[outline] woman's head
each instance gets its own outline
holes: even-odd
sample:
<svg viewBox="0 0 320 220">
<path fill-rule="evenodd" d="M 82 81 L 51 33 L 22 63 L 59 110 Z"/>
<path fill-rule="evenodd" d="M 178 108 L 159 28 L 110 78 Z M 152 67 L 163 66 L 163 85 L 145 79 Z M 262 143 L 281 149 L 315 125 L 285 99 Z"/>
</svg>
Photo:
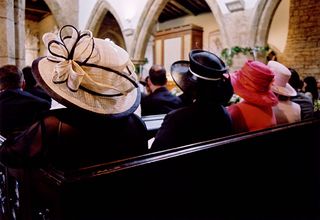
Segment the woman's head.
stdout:
<svg viewBox="0 0 320 220">
<path fill-rule="evenodd" d="M 303 88 L 304 92 L 310 92 L 312 94 L 313 100 L 317 100 L 319 98 L 317 86 L 317 82 L 315 78 L 316 77 L 310 76 L 306 76 L 308 77 L 305 77 L 303 81 L 304 81 L 304 86 Z"/>
<path fill-rule="evenodd" d="M 277 104 L 278 100 L 274 93 L 271 90 L 271 86 L 273 82 L 274 78 L 274 74 L 267 65 L 263 63 L 258 61 L 248 60 L 241 69 L 231 74 L 231 81 L 236 94 L 248 102 L 256 105 L 269 106 L 273 106 Z"/>
<path fill-rule="evenodd" d="M 233 90 L 227 68 L 224 62 L 216 55 L 208 51 L 202 50 L 192 50 L 189 54 L 189 61 L 178 61 L 172 64 L 171 69 L 171 73 L 172 77 L 181 90 L 197 100 L 205 102 L 209 102 L 221 104 L 227 104 L 233 94 Z"/>
</svg>

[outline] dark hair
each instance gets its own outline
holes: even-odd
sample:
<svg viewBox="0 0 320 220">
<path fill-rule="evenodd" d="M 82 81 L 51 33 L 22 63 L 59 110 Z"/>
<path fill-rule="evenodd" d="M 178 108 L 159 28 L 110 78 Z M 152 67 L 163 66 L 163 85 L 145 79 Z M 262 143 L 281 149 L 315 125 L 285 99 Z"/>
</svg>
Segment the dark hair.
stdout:
<svg viewBox="0 0 320 220">
<path fill-rule="evenodd" d="M 22 72 L 17 66 L 13 65 L 5 65 L 0 68 L 0 88 L 1 90 L 6 89 L 13 89 L 20 88 L 23 80 L 23 74 Z"/>
<path fill-rule="evenodd" d="M 164 85 L 167 83 L 166 70 L 163 66 L 155 64 L 155 65 L 152 66 L 149 71 L 149 79 L 151 80 L 152 84 L 157 85 L 163 86 Z"/>
<path fill-rule="evenodd" d="M 277 57 L 275 52 L 273 50 L 269 52 L 266 57 L 267 61 L 272 61 L 270 60 L 277 61 Z"/>
<path fill-rule="evenodd" d="M 305 92 L 310 92 L 312 94 L 313 100 L 317 100 L 319 95 L 318 94 L 317 86 L 317 82 L 315 78 L 316 77 L 310 76 L 304 78 L 304 82 L 306 83 Z"/>
<path fill-rule="evenodd" d="M 299 90 L 302 88 L 303 84 L 302 80 L 301 80 L 299 75 L 296 70 L 292 68 L 287 68 L 290 70 L 291 74 L 291 76 L 289 80 L 289 84 L 296 90 L 298 91 Z"/>
<path fill-rule="evenodd" d="M 22 70 L 24 77 L 26 85 L 25 89 L 27 90 L 34 87 L 36 85 L 36 81 L 33 75 L 32 70 L 30 66 L 27 66 L 22 69 Z"/>
</svg>

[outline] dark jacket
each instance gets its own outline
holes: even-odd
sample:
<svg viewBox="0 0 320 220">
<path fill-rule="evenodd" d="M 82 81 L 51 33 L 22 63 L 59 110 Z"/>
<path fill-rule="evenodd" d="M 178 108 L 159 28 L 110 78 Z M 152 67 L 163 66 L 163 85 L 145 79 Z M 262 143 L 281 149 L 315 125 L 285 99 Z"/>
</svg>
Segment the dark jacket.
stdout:
<svg viewBox="0 0 320 220">
<path fill-rule="evenodd" d="M 30 93 L 35 96 L 39 97 L 46 100 L 51 104 L 52 100 L 50 96 L 39 86 L 34 86 L 34 87 L 26 89 L 25 91 L 29 92 Z"/>
<path fill-rule="evenodd" d="M 4 91 L 0 93 L 0 132 L 2 136 L 8 137 L 9 135 L 13 135 L 24 130 L 37 120 L 37 118 L 41 113 L 46 111 L 50 109 L 50 103 L 43 99 L 26 92 L 19 89 L 10 89 Z"/>
<path fill-rule="evenodd" d="M 131 156 L 141 154 L 147 151 L 147 131 L 145 125 L 139 117 L 134 114 L 120 118 L 108 118 L 104 116 L 64 108 L 50 111 L 38 122 L 34 124 L 24 133 L 14 139 L 7 139 L 0 149 L 0 158 L 1 162 L 10 167 L 36 167 L 48 164 L 64 169 L 70 169 L 80 167 L 87 166 Z"/>
<path fill-rule="evenodd" d="M 232 125 L 230 117 L 224 106 L 217 104 L 202 104 L 195 102 L 189 106 L 172 111 L 166 115 L 162 124 L 155 137 L 155 139 L 151 147 L 151 150 L 160 150 L 184 145 L 228 135 L 232 133 Z"/>
<path fill-rule="evenodd" d="M 297 96 L 291 97 L 291 101 L 296 103 L 300 105 L 301 111 L 301 120 L 313 118 L 314 116 L 314 108 L 312 99 L 304 94 L 300 92 L 297 92 Z"/>
<path fill-rule="evenodd" d="M 144 115 L 165 114 L 175 109 L 182 107 L 182 102 L 180 98 L 170 93 L 166 87 L 160 87 L 150 94 L 142 97 L 141 104 L 141 114 Z"/>
</svg>

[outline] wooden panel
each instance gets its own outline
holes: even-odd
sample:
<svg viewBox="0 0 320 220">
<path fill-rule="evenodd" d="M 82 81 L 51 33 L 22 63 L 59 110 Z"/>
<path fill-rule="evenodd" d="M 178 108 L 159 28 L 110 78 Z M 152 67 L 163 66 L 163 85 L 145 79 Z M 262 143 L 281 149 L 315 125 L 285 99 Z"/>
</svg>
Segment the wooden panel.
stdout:
<svg viewBox="0 0 320 220">
<path fill-rule="evenodd" d="M 155 63 L 160 64 L 162 64 L 162 40 L 156 40 L 155 47 Z"/>
<path fill-rule="evenodd" d="M 176 61 L 181 59 L 181 37 L 176 37 L 178 38 L 174 38 L 166 39 L 164 42 L 164 66 L 168 73 L 170 70 L 171 64 Z"/>
<path fill-rule="evenodd" d="M 168 29 L 159 31 L 155 34 L 155 62 L 162 65 L 166 68 L 168 76 L 168 82 L 167 86 L 169 90 L 173 89 L 176 86 L 171 77 L 170 72 L 170 68 L 172 63 L 179 60 L 189 60 L 188 56 L 191 49 L 202 49 L 202 38 L 203 28 L 192 24 L 188 24 Z"/>
<path fill-rule="evenodd" d="M 20 194 L 22 197 L 26 192 L 33 200 L 23 200 L 30 202 L 31 209 L 26 211 L 36 214 L 37 218 L 28 217 L 27 213 L 22 213 L 21 220 L 40 219 L 38 213 L 48 209 L 48 216 L 42 216 L 42 219 L 60 220 L 109 219 L 117 220 L 128 219 L 151 220 L 150 216 L 156 216 L 152 219 L 182 219 L 186 220 L 205 219 L 251 219 L 303 219 L 314 220 L 319 219 L 320 195 L 319 185 L 320 181 L 320 141 L 318 137 L 320 132 L 320 120 L 310 120 L 242 134 L 224 137 L 190 145 L 151 153 L 103 164 L 71 170 L 66 170 L 48 166 L 40 170 L 33 169 L 21 175 L 28 178 L 18 178 L 20 185 L 31 189 Z"/>
<path fill-rule="evenodd" d="M 184 36 L 184 42 L 183 55 L 182 59 L 187 60 L 189 59 L 188 55 L 190 50 L 191 50 L 191 34 L 188 34 Z"/>
</svg>

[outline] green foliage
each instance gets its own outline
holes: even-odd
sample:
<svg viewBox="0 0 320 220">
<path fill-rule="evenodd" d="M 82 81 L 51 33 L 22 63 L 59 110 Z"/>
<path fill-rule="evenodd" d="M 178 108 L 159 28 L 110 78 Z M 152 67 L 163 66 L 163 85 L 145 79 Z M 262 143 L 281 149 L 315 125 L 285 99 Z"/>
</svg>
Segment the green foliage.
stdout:
<svg viewBox="0 0 320 220">
<path fill-rule="evenodd" d="M 141 73 L 143 66 L 144 65 L 148 63 L 148 59 L 146 58 L 140 63 L 138 63 L 134 64 L 136 73 L 139 74 Z"/>
<path fill-rule="evenodd" d="M 320 112 L 320 100 L 315 100 L 314 103 L 314 112 Z"/>
<path fill-rule="evenodd" d="M 224 48 L 221 53 L 221 56 L 224 60 L 228 66 L 232 66 L 233 62 L 233 57 L 238 54 L 241 53 L 245 55 L 249 55 L 248 54 L 253 56 L 254 52 L 254 51 L 259 52 L 266 52 L 270 49 L 269 48 L 268 46 L 257 46 L 253 48 L 249 47 L 245 47 L 235 46 L 231 48 Z"/>
</svg>

